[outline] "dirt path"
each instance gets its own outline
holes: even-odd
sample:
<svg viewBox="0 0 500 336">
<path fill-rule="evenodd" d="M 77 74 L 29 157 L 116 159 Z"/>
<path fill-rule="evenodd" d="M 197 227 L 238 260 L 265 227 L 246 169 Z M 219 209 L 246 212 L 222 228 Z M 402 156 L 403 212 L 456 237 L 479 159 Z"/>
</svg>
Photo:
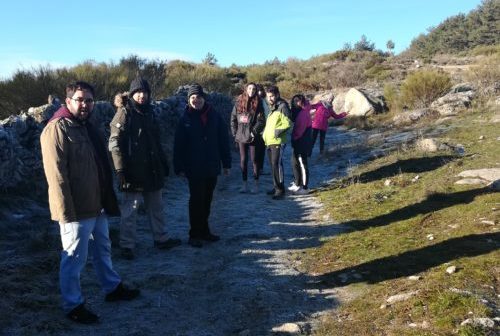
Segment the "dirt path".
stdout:
<svg viewBox="0 0 500 336">
<path fill-rule="evenodd" d="M 238 194 L 241 179 L 238 164 L 238 155 L 234 153 L 232 174 L 227 178 L 221 177 L 214 198 L 210 222 L 212 231 L 222 237 L 220 242 L 207 244 L 198 250 L 187 245 L 188 229 L 188 192 L 186 180 L 176 177 L 169 178 L 164 196 L 165 210 L 171 235 L 183 239 L 183 245 L 168 251 L 160 251 L 153 248 L 151 235 L 145 217 L 141 217 L 136 260 L 126 261 L 118 257 L 118 249 L 114 250 L 113 264 L 125 280 L 141 287 L 141 297 L 131 302 L 119 303 L 105 303 L 94 273 L 90 266 L 82 275 L 82 286 L 89 306 L 102 317 L 99 326 L 80 326 L 64 320 L 58 307 L 47 318 L 55 326 L 46 328 L 67 335 L 267 335 L 286 323 L 293 323 L 301 329 L 302 334 L 309 334 L 320 316 L 337 306 L 343 293 L 338 289 L 315 289 L 313 277 L 298 272 L 293 254 L 301 249 L 318 246 L 323 238 L 337 234 L 343 227 L 330 225 L 325 219 L 318 220 L 317 211 L 321 206 L 313 196 L 288 196 L 283 200 L 275 201 L 264 193 L 272 187 L 270 174 L 262 175 L 260 194 Z M 317 146 L 311 159 L 311 187 L 317 187 L 336 175 L 345 173 L 346 168 L 364 159 L 358 147 L 361 140 L 359 133 L 331 131 L 327 134 L 327 145 L 338 154 L 328 160 L 318 157 Z M 287 147 L 285 160 L 286 186 L 292 181 L 290 162 L 291 147 Z M 50 290 L 57 291 L 55 282 Z M 56 278 L 56 274 L 49 274 L 50 278 Z M 117 228 L 117 222 L 113 222 L 112 227 Z M 264 170 L 269 173 L 267 162 Z"/>
</svg>

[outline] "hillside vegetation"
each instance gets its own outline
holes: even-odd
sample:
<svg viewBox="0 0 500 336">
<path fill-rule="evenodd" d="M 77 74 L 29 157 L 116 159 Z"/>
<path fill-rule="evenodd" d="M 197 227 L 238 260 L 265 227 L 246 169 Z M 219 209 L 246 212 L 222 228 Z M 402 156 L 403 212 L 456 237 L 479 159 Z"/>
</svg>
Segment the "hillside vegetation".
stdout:
<svg viewBox="0 0 500 336">
<path fill-rule="evenodd" d="M 415 59 L 425 62 L 446 63 L 457 57 L 438 57 L 444 54 L 449 54 L 475 57 L 483 55 L 498 55 L 500 39 L 500 2 L 496 0 L 485 0 L 478 8 L 466 15 L 462 14 L 449 18 L 437 27 L 429 29 L 429 34 L 423 34 L 415 39 L 408 50 L 396 56 L 391 55 L 395 44 L 390 40 L 386 43 L 387 51 L 379 50 L 364 34 L 356 43 L 346 43 L 343 49 L 329 54 L 319 55 L 306 60 L 290 58 L 284 61 L 276 59 L 260 64 L 244 66 L 233 65 L 227 68 L 218 66 L 215 55 L 208 53 L 205 59 L 199 64 L 176 60 L 146 60 L 134 55 L 122 58 L 118 63 L 99 63 L 89 60 L 74 67 L 53 69 L 49 67 L 41 67 L 29 70 L 19 70 L 10 78 L 0 82 L 0 119 L 46 102 L 49 94 L 61 95 L 67 82 L 77 79 L 85 80 L 95 85 L 97 99 L 111 101 L 115 94 L 126 90 L 131 80 L 138 74 L 145 76 L 151 83 L 153 98 L 158 99 L 172 95 L 178 87 L 195 81 L 199 82 L 208 90 L 230 95 L 238 94 L 245 83 L 250 81 L 265 84 L 277 84 L 286 99 L 299 92 L 313 94 L 319 91 L 362 86 L 381 89 L 388 84 L 398 87 L 411 71 Z M 476 63 L 476 59 L 472 58 L 464 60 L 467 64 Z"/>
</svg>

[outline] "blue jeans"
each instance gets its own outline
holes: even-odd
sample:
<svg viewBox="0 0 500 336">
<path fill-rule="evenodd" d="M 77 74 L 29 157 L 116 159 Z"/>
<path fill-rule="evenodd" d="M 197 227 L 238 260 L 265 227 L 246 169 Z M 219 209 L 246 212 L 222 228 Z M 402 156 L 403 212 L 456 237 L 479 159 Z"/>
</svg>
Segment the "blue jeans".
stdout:
<svg viewBox="0 0 500 336">
<path fill-rule="evenodd" d="M 60 272 L 59 275 L 60 286 L 63 302 L 63 308 L 66 313 L 73 309 L 84 302 L 81 291 L 80 280 L 80 274 L 82 270 L 86 265 L 88 252 L 90 251 L 93 259 L 92 263 L 105 294 L 112 292 L 118 285 L 121 281 L 120 277 L 113 269 L 111 259 L 111 243 L 109 237 L 108 220 L 106 214 L 102 213 L 99 216 L 74 222 L 66 223 L 59 223 L 61 239 L 63 250 L 61 254 Z"/>
</svg>

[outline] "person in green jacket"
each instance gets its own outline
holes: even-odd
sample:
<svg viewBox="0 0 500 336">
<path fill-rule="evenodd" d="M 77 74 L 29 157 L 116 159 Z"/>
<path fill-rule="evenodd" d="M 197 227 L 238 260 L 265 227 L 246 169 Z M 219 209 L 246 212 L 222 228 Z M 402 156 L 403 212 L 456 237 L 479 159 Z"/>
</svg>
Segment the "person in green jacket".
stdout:
<svg viewBox="0 0 500 336">
<path fill-rule="evenodd" d="M 278 86 L 270 86 L 266 88 L 266 97 L 269 108 L 269 113 L 266 120 L 266 124 L 263 133 L 263 138 L 266 145 L 272 173 L 274 188 L 267 193 L 275 199 L 281 199 L 285 196 L 283 163 L 283 155 L 287 140 L 288 131 L 291 127 L 290 112 L 287 102 L 281 98 Z"/>
</svg>

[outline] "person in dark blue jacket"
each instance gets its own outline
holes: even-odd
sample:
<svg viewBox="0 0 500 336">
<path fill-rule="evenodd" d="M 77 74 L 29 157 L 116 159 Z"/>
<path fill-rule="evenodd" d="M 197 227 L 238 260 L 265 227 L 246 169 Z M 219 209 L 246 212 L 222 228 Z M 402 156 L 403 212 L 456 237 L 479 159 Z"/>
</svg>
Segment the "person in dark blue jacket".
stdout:
<svg viewBox="0 0 500 336">
<path fill-rule="evenodd" d="M 213 242 L 218 241 L 220 237 L 210 232 L 208 222 L 213 194 L 221 168 L 225 169 L 223 174 L 228 175 L 231 167 L 231 156 L 229 143 L 228 128 L 221 115 L 210 105 L 205 100 L 205 95 L 202 87 L 198 84 L 193 84 L 189 87 L 187 96 L 188 102 L 184 114 L 179 121 L 174 140 L 174 170 L 176 174 L 187 178 L 190 192 L 189 207 L 190 228 L 189 237 L 189 244 L 194 247 L 202 247 L 204 241 Z"/>
</svg>

